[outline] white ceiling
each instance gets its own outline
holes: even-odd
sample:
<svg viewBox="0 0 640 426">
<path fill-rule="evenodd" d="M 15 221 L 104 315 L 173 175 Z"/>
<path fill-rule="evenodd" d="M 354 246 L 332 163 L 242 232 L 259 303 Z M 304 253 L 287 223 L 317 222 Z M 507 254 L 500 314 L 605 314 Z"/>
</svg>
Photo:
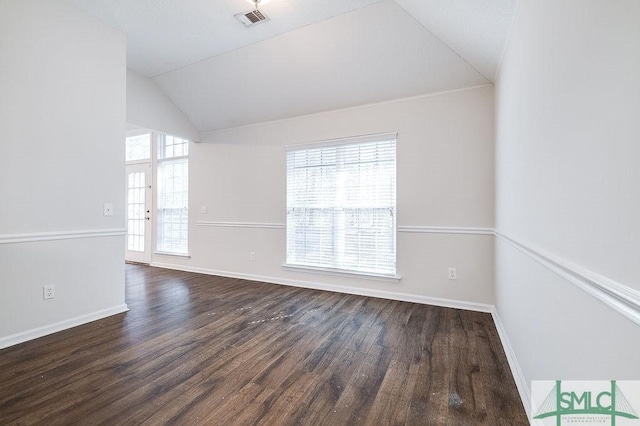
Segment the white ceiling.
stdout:
<svg viewBox="0 0 640 426">
<path fill-rule="evenodd" d="M 517 0 L 274 0 L 260 8 L 272 19 L 247 29 L 232 16 L 237 13 L 251 10 L 251 5 L 244 0 L 66 0 L 126 34 L 128 68 L 152 78 L 202 132 L 323 111 L 488 83 L 493 80 L 500 60 Z"/>
<path fill-rule="evenodd" d="M 253 6 L 245 0 L 66 0 L 72 4 L 127 34 L 127 54 L 128 68 L 148 77 L 153 77 L 256 42 L 381 1 L 377 0 L 273 0 L 261 7 L 271 21 L 246 29 L 233 15 L 252 10 Z"/>
<path fill-rule="evenodd" d="M 499 65 L 515 10 L 517 0 L 394 0 L 451 48 L 466 60 L 488 79 L 493 81 Z"/>
</svg>

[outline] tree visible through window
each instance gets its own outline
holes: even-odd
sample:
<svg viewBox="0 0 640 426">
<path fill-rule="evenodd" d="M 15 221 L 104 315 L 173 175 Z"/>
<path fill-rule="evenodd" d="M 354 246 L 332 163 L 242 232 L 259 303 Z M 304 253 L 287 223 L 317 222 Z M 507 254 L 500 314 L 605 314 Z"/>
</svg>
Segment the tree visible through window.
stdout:
<svg viewBox="0 0 640 426">
<path fill-rule="evenodd" d="M 364 137 L 315 147 L 287 150 L 287 265 L 302 266 L 386 275 L 396 275 L 396 143 L 395 136 Z"/>
</svg>

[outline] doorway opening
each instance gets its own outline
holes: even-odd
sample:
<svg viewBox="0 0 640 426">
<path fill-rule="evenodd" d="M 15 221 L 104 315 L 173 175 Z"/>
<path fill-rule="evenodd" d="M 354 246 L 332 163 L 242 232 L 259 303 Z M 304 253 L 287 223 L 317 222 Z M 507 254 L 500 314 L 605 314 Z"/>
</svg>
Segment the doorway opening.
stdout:
<svg viewBox="0 0 640 426">
<path fill-rule="evenodd" d="M 125 252 L 125 262 L 151 264 L 155 255 L 189 257 L 188 240 L 189 144 L 188 140 L 147 130 L 132 130 L 127 133 L 126 142 L 126 174 L 125 178 L 126 190 L 126 212 L 127 234 Z"/>
<path fill-rule="evenodd" d="M 130 134 L 126 139 L 126 175 L 125 179 L 126 189 L 126 213 L 127 233 L 125 253 L 125 261 L 146 264 L 151 263 L 152 206 L 153 196 L 151 153 L 151 132 Z"/>
</svg>

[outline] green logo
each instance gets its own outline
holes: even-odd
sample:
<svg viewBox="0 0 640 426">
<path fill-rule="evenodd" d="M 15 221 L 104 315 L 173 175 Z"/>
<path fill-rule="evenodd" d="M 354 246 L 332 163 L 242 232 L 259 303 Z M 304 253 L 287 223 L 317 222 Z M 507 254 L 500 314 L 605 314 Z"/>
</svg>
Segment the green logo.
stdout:
<svg viewBox="0 0 640 426">
<path fill-rule="evenodd" d="M 557 426 L 561 425 L 562 416 L 591 415 L 606 416 L 610 417 L 612 426 L 616 425 L 616 417 L 621 417 L 629 419 L 638 419 L 638 415 L 634 410 L 617 385 L 615 380 L 610 381 L 610 389 L 602 389 L 598 392 L 590 391 L 577 392 L 571 391 L 563 391 L 561 387 L 563 381 L 557 380 L 554 386 L 532 419 L 542 419 L 552 417 L 556 417 L 556 422 Z"/>
</svg>

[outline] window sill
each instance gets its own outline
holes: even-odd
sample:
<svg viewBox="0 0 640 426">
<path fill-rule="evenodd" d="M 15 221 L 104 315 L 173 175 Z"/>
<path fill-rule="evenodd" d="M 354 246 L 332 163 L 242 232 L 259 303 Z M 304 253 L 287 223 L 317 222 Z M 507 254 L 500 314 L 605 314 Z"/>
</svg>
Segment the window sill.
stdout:
<svg viewBox="0 0 640 426">
<path fill-rule="evenodd" d="M 281 265 L 285 270 L 293 272 L 302 272 L 336 276 L 349 277 L 371 280 L 390 282 L 398 282 L 402 279 L 400 275 L 390 275 L 360 272 L 343 270 L 328 268 L 323 268 L 286 264 Z"/>
<path fill-rule="evenodd" d="M 187 259 L 189 259 L 192 257 L 188 254 L 182 254 L 163 252 L 154 252 L 154 255 L 167 256 L 171 257 L 175 257 Z"/>
</svg>

